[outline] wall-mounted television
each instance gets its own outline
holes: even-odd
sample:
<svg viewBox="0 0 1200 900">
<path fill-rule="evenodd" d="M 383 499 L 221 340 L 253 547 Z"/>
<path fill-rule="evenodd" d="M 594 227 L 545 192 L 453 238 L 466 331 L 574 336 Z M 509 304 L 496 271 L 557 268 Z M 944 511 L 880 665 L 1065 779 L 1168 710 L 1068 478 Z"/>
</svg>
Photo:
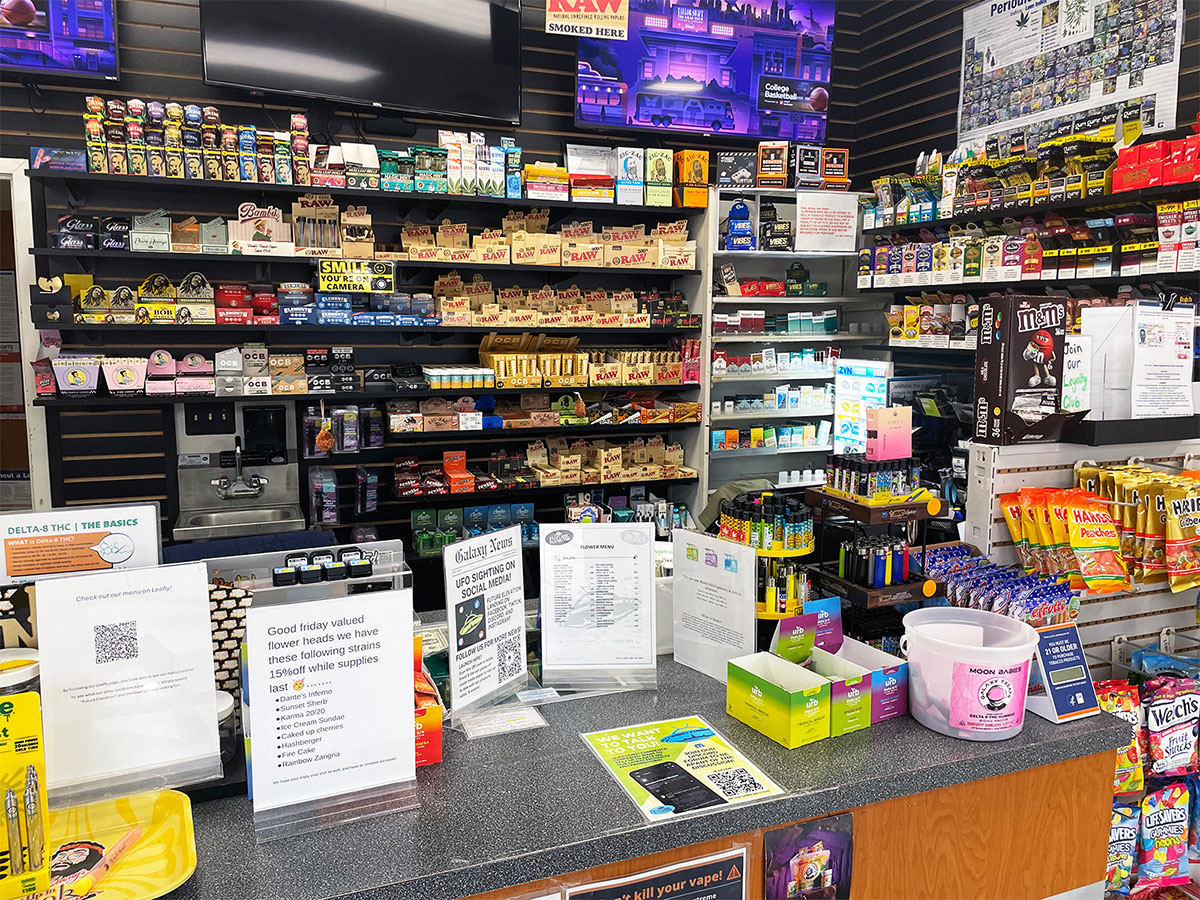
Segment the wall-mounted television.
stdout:
<svg viewBox="0 0 1200 900">
<path fill-rule="evenodd" d="M 37 76 L 115 80 L 118 76 L 115 0 L 0 0 L 0 69 L 6 74 L 15 74 L 37 80 Z"/>
<path fill-rule="evenodd" d="M 288 0 L 200 0 L 204 80 L 210 84 L 243 88 L 262 93 L 301 96 L 443 118 L 519 125 L 521 104 L 520 0 Z"/>
<path fill-rule="evenodd" d="M 830 97 L 835 1 L 829 0 L 630 0 L 628 40 L 582 38 L 578 39 L 575 120 L 579 127 L 665 130 L 824 142 Z"/>
</svg>

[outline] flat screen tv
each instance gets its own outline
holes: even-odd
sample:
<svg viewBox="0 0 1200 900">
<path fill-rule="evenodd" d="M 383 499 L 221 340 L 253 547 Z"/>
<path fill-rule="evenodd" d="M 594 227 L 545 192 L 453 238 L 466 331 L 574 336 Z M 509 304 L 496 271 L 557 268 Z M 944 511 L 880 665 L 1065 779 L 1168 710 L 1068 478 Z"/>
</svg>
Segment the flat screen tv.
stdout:
<svg viewBox="0 0 1200 900">
<path fill-rule="evenodd" d="M 115 0 L 0 0 L 0 71 L 36 80 L 37 76 L 116 80 L 118 76 Z"/>
<path fill-rule="evenodd" d="M 579 127 L 665 130 L 824 142 L 829 104 L 835 0 L 630 0 L 628 40 L 582 38 L 578 39 L 575 120 Z"/>
<path fill-rule="evenodd" d="M 271 94 L 295 95 L 438 117 L 515 125 L 520 121 L 521 56 L 520 49 L 520 0 L 289 0 L 200 0 L 204 81 Z"/>
</svg>

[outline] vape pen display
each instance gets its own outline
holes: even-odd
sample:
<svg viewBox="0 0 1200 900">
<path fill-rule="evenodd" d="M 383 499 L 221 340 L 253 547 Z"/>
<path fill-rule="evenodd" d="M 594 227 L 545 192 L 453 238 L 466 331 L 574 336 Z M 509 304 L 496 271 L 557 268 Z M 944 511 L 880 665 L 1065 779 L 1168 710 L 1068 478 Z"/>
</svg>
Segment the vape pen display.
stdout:
<svg viewBox="0 0 1200 900">
<path fill-rule="evenodd" d="M 794 614 L 810 597 L 811 591 L 809 581 L 797 562 L 776 558 L 759 558 L 758 563 L 758 588 L 757 593 L 761 613 L 779 616 Z"/>
<path fill-rule="evenodd" d="M 833 493 L 874 503 L 898 502 L 906 498 L 919 488 L 920 465 L 913 457 L 893 460 L 867 460 L 864 454 L 834 454 L 827 457 L 827 480 L 826 489 Z"/>
<path fill-rule="evenodd" d="M 811 511 L 798 499 L 765 492 L 757 496 L 744 494 L 722 503 L 719 521 L 719 535 L 722 539 L 743 544 L 762 551 L 812 551 L 814 543 Z"/>
</svg>

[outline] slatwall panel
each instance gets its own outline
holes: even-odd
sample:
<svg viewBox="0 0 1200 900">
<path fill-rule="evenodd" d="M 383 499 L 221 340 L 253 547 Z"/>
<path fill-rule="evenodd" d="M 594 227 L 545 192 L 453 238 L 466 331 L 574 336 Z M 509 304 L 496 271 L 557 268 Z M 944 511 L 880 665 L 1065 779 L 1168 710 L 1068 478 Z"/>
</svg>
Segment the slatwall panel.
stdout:
<svg viewBox="0 0 1200 900">
<path fill-rule="evenodd" d="M 958 95 L 960 76 L 963 9 L 973 5 L 977 0 L 916 0 L 902 3 L 891 0 L 878 0 L 857 5 L 859 16 L 856 52 L 851 64 L 857 68 L 857 102 L 855 106 L 852 166 L 856 189 L 863 189 L 869 179 L 886 173 L 911 172 L 920 151 L 936 148 L 946 153 L 956 145 Z M 1180 59 L 1180 87 L 1177 122 L 1181 127 L 1195 121 L 1200 107 L 1200 3 L 1184 0 L 1185 21 Z"/>
<path fill-rule="evenodd" d="M 84 96 L 91 94 L 219 105 L 224 121 L 273 128 L 299 106 L 253 100 L 243 91 L 203 84 L 197 0 L 118 0 L 117 11 L 121 72 L 120 85 L 42 86 L 42 99 L 34 98 L 33 106 L 45 105 L 45 112 L 32 112 L 25 87 L 11 83 L 0 84 L 0 116 L 7 155 L 28 145 L 82 146 L 82 115 Z M 673 148 L 703 146 L 714 149 L 746 146 L 746 140 L 665 134 L 579 131 L 574 128 L 575 39 L 544 33 L 545 0 L 523 0 L 523 57 L 522 126 L 516 129 L 485 129 L 492 143 L 498 133 L 516 134 L 528 158 L 561 161 L 563 140 L 618 144 L 640 143 Z M 844 145 L 852 139 L 853 107 L 842 100 L 853 92 L 855 72 L 841 67 L 841 32 L 856 40 L 858 12 L 856 4 L 845 4 L 835 23 L 838 36 L 834 46 L 829 143 Z M 398 140 L 371 138 L 380 147 L 404 146 L 409 143 L 436 142 L 436 128 L 463 128 L 463 122 L 413 118 L 419 129 L 415 138 Z M 353 140 L 353 112 L 340 109 L 335 134 Z M 315 136 L 327 130 L 324 122 L 310 120 L 310 130 Z M 365 122 L 374 114 L 358 110 Z"/>
<path fill-rule="evenodd" d="M 1134 456 L 1143 457 L 1148 464 L 1162 461 L 1180 463 L 1184 454 L 1200 452 L 1200 440 L 1172 442 L 1151 442 L 1100 447 L 1065 444 L 1047 444 L 1007 447 L 973 446 L 968 467 L 968 507 L 965 539 L 1000 564 L 1011 565 L 1018 562 L 1009 531 L 996 497 L 1026 487 L 1072 488 L 1074 462 L 1087 459 L 1100 464 L 1122 464 Z M 1197 622 L 1197 591 L 1172 592 L 1165 585 L 1135 586 L 1135 591 L 1099 596 L 1083 595 L 1078 622 L 1085 647 L 1107 656 L 1107 646 L 1118 634 L 1137 639 L 1155 639 L 1162 628 L 1171 627 L 1180 633 L 1200 638 L 1200 626 Z"/>
</svg>

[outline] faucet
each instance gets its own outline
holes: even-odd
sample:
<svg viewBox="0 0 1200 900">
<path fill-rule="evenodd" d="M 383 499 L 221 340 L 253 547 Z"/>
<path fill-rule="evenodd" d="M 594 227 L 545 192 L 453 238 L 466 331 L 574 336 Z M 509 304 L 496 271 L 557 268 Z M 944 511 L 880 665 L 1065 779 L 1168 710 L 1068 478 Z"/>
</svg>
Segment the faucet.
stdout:
<svg viewBox="0 0 1200 900">
<path fill-rule="evenodd" d="M 231 500 L 255 498 L 261 496 L 265 486 L 269 481 L 268 477 L 255 474 L 246 479 L 243 474 L 243 459 L 241 436 L 235 435 L 234 447 L 235 475 L 231 481 L 225 474 L 210 482 L 216 487 L 218 497 L 223 500 Z"/>
</svg>

